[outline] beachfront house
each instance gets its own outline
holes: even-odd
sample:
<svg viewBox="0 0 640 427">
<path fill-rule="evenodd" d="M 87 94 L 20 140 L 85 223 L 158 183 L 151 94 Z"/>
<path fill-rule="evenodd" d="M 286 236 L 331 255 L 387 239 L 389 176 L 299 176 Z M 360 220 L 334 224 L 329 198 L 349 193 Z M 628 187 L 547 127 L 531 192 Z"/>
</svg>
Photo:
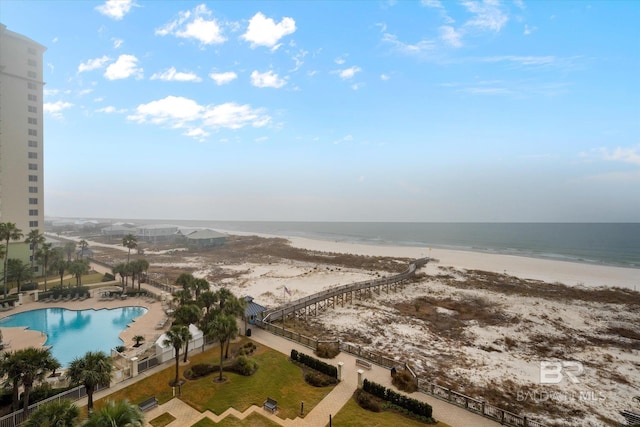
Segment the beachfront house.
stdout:
<svg viewBox="0 0 640 427">
<path fill-rule="evenodd" d="M 116 223 L 117 224 L 112 224 L 107 227 L 101 228 L 101 233 L 103 236 L 114 237 L 119 238 L 127 236 L 129 234 L 136 234 L 136 227 L 130 224 L 126 224 Z"/>
<path fill-rule="evenodd" d="M 136 236 L 139 241 L 151 242 L 152 243 L 173 241 L 176 237 L 176 233 L 178 232 L 178 227 L 173 225 L 151 224 L 153 225 L 136 226 Z"/>
<path fill-rule="evenodd" d="M 209 229 L 203 229 L 185 233 L 178 232 L 182 235 L 185 242 L 189 248 L 197 249 L 217 247 L 225 244 L 227 237 L 226 235 Z"/>
</svg>

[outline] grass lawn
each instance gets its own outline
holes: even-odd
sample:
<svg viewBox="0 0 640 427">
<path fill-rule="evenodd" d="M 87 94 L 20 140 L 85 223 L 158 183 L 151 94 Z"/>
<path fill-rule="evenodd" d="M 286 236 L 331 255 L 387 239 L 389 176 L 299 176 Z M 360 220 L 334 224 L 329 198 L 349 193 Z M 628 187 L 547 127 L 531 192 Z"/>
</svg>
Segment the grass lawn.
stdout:
<svg viewBox="0 0 640 427">
<path fill-rule="evenodd" d="M 332 417 L 332 424 L 338 426 L 361 427 L 395 427 L 399 426 L 408 427 L 450 427 L 449 425 L 441 422 L 434 424 L 426 424 L 399 414 L 387 411 L 382 411 L 378 413 L 366 410 L 360 407 L 352 397 L 347 403 L 336 415 Z"/>
<path fill-rule="evenodd" d="M 205 418 L 195 424 L 191 427 L 248 427 L 246 426 L 254 427 L 277 427 L 280 425 L 258 414 L 254 413 L 242 420 L 241 420 L 231 415 L 224 418 L 220 423 L 216 424 L 210 418 Z"/>
<path fill-rule="evenodd" d="M 277 400 L 279 408 L 278 414 L 279 418 L 295 418 L 299 413 L 301 400 L 305 402 L 305 413 L 309 413 L 334 387 L 315 388 L 305 383 L 300 368 L 289 361 L 288 357 L 270 348 L 257 344 L 258 350 L 252 355 L 260 366 L 255 374 L 247 377 L 224 371 L 227 381 L 223 383 L 214 383 L 212 379 L 217 378 L 217 373 L 192 381 L 186 381 L 182 386 L 181 400 L 202 412 L 208 409 L 219 415 L 231 406 L 242 413 L 253 404 L 261 407 L 267 396 Z M 171 388 L 167 385 L 175 377 L 175 365 L 171 364 L 165 369 L 95 402 L 96 409 L 101 408 L 108 399 L 117 401 L 127 399 L 135 405 L 152 396 L 156 397 L 161 405 L 173 397 Z M 194 364 L 203 363 L 218 364 L 219 347 L 215 346 L 203 353 L 192 354 L 189 358 L 190 363 L 179 368 L 181 378 L 185 369 Z M 243 338 L 239 342 L 232 343 L 232 347 L 241 345 L 250 340 Z"/>
<path fill-rule="evenodd" d="M 233 407 L 242 413 L 253 404 L 261 407 L 266 398 L 270 397 L 278 401 L 278 417 L 283 418 L 294 418 L 299 415 L 300 403 L 304 400 L 306 412 L 315 407 L 334 387 L 315 388 L 305 383 L 301 368 L 290 362 L 287 356 L 259 344 L 258 348 L 254 355 L 259 367 L 254 375 L 247 377 L 228 372 L 222 374 L 228 379 L 223 383 L 214 383 L 212 379 L 217 378 L 217 374 L 193 381 L 189 381 L 182 387 L 182 400 L 201 412 L 208 409 L 217 414 L 224 412 L 227 408 Z M 204 354 L 202 359 L 193 360 L 192 363 L 209 363 L 216 364 L 218 360 L 219 349 L 214 347 L 213 351 Z M 247 341 L 243 339 L 241 344 Z"/>
</svg>

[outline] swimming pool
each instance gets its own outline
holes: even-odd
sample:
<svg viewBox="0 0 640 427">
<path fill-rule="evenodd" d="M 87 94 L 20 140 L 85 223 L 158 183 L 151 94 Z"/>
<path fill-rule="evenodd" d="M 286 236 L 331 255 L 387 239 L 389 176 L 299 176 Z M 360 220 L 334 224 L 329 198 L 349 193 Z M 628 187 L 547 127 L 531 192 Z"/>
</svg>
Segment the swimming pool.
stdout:
<svg viewBox="0 0 640 427">
<path fill-rule="evenodd" d="M 48 336 L 45 345 L 50 346 L 52 355 L 65 367 L 76 357 L 82 357 L 88 351 L 103 351 L 109 355 L 111 349 L 124 344 L 118 335 L 136 318 L 146 313 L 147 309 L 143 307 L 132 306 L 112 309 L 69 310 L 62 308 L 46 308 L 19 313 L 0 320 L 0 327 L 27 327 L 31 330 L 41 331 Z"/>
</svg>

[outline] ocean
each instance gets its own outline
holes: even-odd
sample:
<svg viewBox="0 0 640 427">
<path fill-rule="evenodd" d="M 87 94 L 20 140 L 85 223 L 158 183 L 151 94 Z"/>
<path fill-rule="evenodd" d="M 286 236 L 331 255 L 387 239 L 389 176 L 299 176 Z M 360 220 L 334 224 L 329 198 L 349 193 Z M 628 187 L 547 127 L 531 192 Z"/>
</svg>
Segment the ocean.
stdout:
<svg viewBox="0 0 640 427">
<path fill-rule="evenodd" d="M 427 248 L 440 248 L 506 254 L 530 257 L 615 266 L 640 269 L 640 223 L 416 223 L 394 222 L 285 222 L 263 221 L 213 221 L 191 220 L 129 220 L 138 224 L 149 224 L 156 223 L 171 224 L 185 228 L 210 228 L 215 230 L 259 233 L 283 236 L 294 236 L 333 241 L 396 246 L 423 246 Z"/>
</svg>

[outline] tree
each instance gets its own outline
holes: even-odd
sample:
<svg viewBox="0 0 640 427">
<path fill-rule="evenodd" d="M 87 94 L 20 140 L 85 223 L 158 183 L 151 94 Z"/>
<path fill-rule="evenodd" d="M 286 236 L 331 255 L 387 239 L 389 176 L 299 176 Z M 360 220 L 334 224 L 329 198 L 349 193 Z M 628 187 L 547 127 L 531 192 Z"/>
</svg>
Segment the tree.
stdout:
<svg viewBox="0 0 640 427">
<path fill-rule="evenodd" d="M 76 248 L 76 242 L 70 241 L 65 244 L 64 248 L 64 252 L 66 253 L 68 262 L 71 262 L 71 257 L 74 253 Z"/>
<path fill-rule="evenodd" d="M 122 244 L 123 246 L 128 248 L 128 252 L 127 263 L 129 263 L 131 250 L 132 249 L 137 247 L 137 238 L 132 234 L 127 234 L 124 238 L 123 236 Z"/>
<path fill-rule="evenodd" d="M 234 317 L 220 312 L 212 321 L 210 326 L 207 328 L 209 331 L 209 337 L 219 342 L 220 346 L 220 359 L 219 380 L 222 381 L 224 346 L 225 342 L 237 333 L 238 328 Z"/>
<path fill-rule="evenodd" d="M 132 274 L 132 286 L 135 286 L 135 278 L 138 277 L 138 291 L 140 291 L 140 285 L 143 273 L 146 273 L 149 267 L 149 262 L 144 259 L 138 259 L 130 263 L 131 267 L 130 270 Z"/>
<path fill-rule="evenodd" d="M 191 285 L 195 292 L 195 298 L 197 299 L 201 293 L 201 292 L 208 291 L 210 288 L 209 282 L 205 279 L 194 279 Z"/>
<path fill-rule="evenodd" d="M 49 264 L 53 257 L 52 243 L 43 243 L 42 246 L 38 250 L 36 254 L 36 258 L 43 267 L 43 272 L 42 274 L 44 278 L 44 291 L 47 292 L 47 279 Z"/>
<path fill-rule="evenodd" d="M 195 279 L 192 274 L 186 273 L 181 273 L 176 280 L 176 285 L 181 286 L 184 291 L 189 291 L 190 293 L 192 283 Z"/>
<path fill-rule="evenodd" d="M 22 374 L 22 362 L 20 357 L 14 352 L 4 352 L 0 359 L 0 377 L 6 377 L 6 384 L 10 386 L 12 390 L 12 399 L 11 410 L 15 411 L 19 409 L 19 389 L 21 384 Z"/>
<path fill-rule="evenodd" d="M 69 273 L 76 277 L 76 284 L 79 288 L 82 284 L 81 281 L 82 275 L 87 274 L 90 269 L 90 265 L 88 260 L 84 259 L 80 259 L 78 260 L 72 261 L 68 267 Z"/>
<path fill-rule="evenodd" d="M 44 244 L 45 240 L 44 234 L 40 233 L 39 229 L 32 229 L 28 234 L 25 240 L 25 243 L 29 244 L 31 248 L 31 270 L 34 271 L 34 263 L 36 259 L 36 253 L 40 244 Z"/>
<path fill-rule="evenodd" d="M 141 344 L 141 342 L 145 340 L 145 337 L 141 335 L 137 335 L 133 337 L 133 341 L 135 342 L 135 347 L 139 347 Z"/>
<path fill-rule="evenodd" d="M 197 298 L 197 303 L 202 307 L 206 308 L 206 314 L 208 315 L 212 306 L 218 302 L 218 296 L 213 292 L 208 290 L 201 293 Z"/>
<path fill-rule="evenodd" d="M 184 290 L 179 290 L 174 293 L 174 301 L 176 301 L 181 305 L 185 305 L 191 301 L 191 295 L 190 291 Z"/>
<path fill-rule="evenodd" d="M 187 327 L 191 324 L 197 324 L 202 314 L 201 309 L 198 305 L 194 304 L 188 304 L 179 306 L 174 313 L 174 317 L 177 324 L 187 326 Z M 189 343 L 188 339 L 185 343 L 184 358 L 184 363 L 188 362 L 187 361 L 188 351 L 188 345 Z"/>
<path fill-rule="evenodd" d="M 39 406 L 21 426 L 24 427 L 74 427 L 78 425 L 80 421 L 80 410 L 70 399 L 62 399 L 60 400 L 55 400 Z"/>
<path fill-rule="evenodd" d="M 101 385 L 109 384 L 113 370 L 113 360 L 102 351 L 94 352 L 88 351 L 83 358 L 76 358 L 70 363 L 67 374 L 71 380 L 71 384 L 76 385 L 84 385 L 85 387 L 88 399 L 88 410 L 92 413 L 93 407 L 93 394 L 97 387 Z"/>
<path fill-rule="evenodd" d="M 180 350 L 184 344 L 185 339 L 190 339 L 191 335 L 187 327 L 180 325 L 173 325 L 165 334 L 165 338 L 162 342 L 163 346 L 172 346 L 175 351 L 175 380 L 169 385 L 175 386 L 179 385 L 179 368 Z"/>
<path fill-rule="evenodd" d="M 52 270 L 56 271 L 60 278 L 60 285 L 62 288 L 63 282 L 65 271 L 69 268 L 70 261 L 65 259 L 63 250 L 60 248 L 55 248 L 53 251 L 53 257 L 51 262 L 51 266 Z"/>
<path fill-rule="evenodd" d="M 219 302 L 221 312 L 232 317 L 240 317 L 244 316 L 246 307 L 246 300 L 238 298 L 230 291 L 226 288 L 222 288 L 217 291 Z M 236 334 L 228 337 L 226 343 L 225 359 L 227 358 L 231 340 L 237 336 L 237 326 L 236 329 Z"/>
<path fill-rule="evenodd" d="M 28 264 L 24 264 L 23 260 L 17 259 L 8 259 L 8 280 L 16 281 L 17 285 L 17 292 L 20 293 L 21 289 L 21 283 L 32 278 L 33 274 L 33 270 Z"/>
<path fill-rule="evenodd" d="M 27 409 L 29 405 L 30 393 L 33 387 L 35 381 L 41 381 L 45 376 L 45 374 L 53 370 L 55 366 L 59 366 L 58 362 L 51 354 L 49 349 L 39 348 L 37 349 L 32 347 L 16 351 L 16 357 L 19 358 L 19 363 L 21 367 L 22 375 L 21 382 L 24 388 L 24 408 Z"/>
<path fill-rule="evenodd" d="M 109 400 L 103 408 L 96 412 L 92 413 L 82 427 L 140 427 L 144 426 L 144 415 L 137 405 L 131 404 L 128 400 L 116 401 Z"/>
<path fill-rule="evenodd" d="M 89 245 L 87 241 L 83 239 L 78 243 L 80 247 L 80 259 L 82 259 L 84 254 L 84 252 L 88 247 Z"/>
<path fill-rule="evenodd" d="M 111 269 L 114 276 L 120 275 L 123 290 L 123 294 L 126 291 L 125 280 L 124 280 L 126 275 L 128 274 L 128 270 L 125 263 L 120 263 Z"/>
<path fill-rule="evenodd" d="M 4 297 L 6 300 L 7 294 L 7 276 L 9 253 L 9 242 L 19 240 L 23 238 L 22 230 L 18 228 L 15 223 L 8 222 L 4 223 L 0 223 L 0 240 L 5 242 L 4 268 L 3 283 L 3 287 Z"/>
</svg>

